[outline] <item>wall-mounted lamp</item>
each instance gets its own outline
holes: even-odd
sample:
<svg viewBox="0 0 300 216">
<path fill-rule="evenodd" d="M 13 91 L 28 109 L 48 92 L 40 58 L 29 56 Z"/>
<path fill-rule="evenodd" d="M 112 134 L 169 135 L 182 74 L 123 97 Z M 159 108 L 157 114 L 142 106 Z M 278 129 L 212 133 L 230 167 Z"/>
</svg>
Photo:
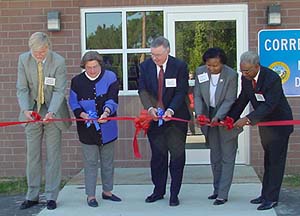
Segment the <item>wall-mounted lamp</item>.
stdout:
<svg viewBox="0 0 300 216">
<path fill-rule="evenodd" d="M 60 12 L 58 11 L 49 11 L 47 15 L 47 27 L 48 31 L 52 32 L 54 31 L 58 31 L 62 30 L 60 28 Z"/>
<path fill-rule="evenodd" d="M 274 26 L 277 25 L 281 25 L 281 16 L 280 9 L 281 9 L 279 4 L 276 4 L 268 6 L 267 14 L 268 16 L 268 25 Z"/>
</svg>

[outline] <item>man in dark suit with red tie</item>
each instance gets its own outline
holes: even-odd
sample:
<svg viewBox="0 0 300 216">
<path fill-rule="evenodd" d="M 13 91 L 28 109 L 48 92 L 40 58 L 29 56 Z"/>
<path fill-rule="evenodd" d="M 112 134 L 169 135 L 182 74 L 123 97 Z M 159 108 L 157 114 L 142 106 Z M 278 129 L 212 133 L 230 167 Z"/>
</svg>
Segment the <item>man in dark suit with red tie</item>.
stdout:
<svg viewBox="0 0 300 216">
<path fill-rule="evenodd" d="M 186 102 L 188 90 L 188 72 L 186 63 L 175 58 L 169 55 L 170 51 L 169 41 L 165 38 L 161 36 L 153 41 L 151 45 L 151 58 L 143 62 L 140 66 L 140 74 L 138 91 L 142 103 L 144 107 L 153 118 L 147 133 L 151 148 L 152 153 L 151 160 L 151 174 L 154 187 L 153 193 L 144 200 L 148 203 L 154 202 L 163 198 L 166 192 L 166 187 L 168 172 L 168 154 L 170 154 L 170 169 L 171 181 L 169 206 L 175 206 L 179 205 L 179 201 L 178 196 L 181 186 L 185 161 L 185 147 L 187 128 L 187 122 L 181 122 L 168 119 L 168 117 L 174 117 L 189 120 L 190 116 Z"/>
<path fill-rule="evenodd" d="M 259 122 L 287 120 L 292 120 L 292 111 L 284 94 L 280 76 L 275 72 L 270 69 L 260 65 L 259 56 L 254 52 L 249 51 L 242 54 L 240 60 L 240 70 L 242 73 L 242 89 L 238 98 L 232 107 L 229 115 L 237 120 L 234 125 L 236 127 L 242 127 L 248 124 L 254 125 Z M 293 130 L 293 126 L 259 126 L 259 133 L 262 146 L 264 150 L 264 171 L 261 194 L 259 197 L 250 201 L 253 204 L 260 204 L 257 209 L 260 210 L 266 210 L 277 206 L 279 197 L 280 190 L 284 174 L 284 173 L 289 137 Z M 254 110 L 242 118 L 239 118 L 249 101 L 250 101 Z"/>
</svg>

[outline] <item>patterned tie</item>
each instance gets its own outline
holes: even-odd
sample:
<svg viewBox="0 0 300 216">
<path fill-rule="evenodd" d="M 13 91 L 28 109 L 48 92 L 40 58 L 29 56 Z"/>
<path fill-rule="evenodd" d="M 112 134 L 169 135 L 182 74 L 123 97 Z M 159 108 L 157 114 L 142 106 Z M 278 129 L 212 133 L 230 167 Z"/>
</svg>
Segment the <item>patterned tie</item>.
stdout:
<svg viewBox="0 0 300 216">
<path fill-rule="evenodd" d="M 256 85 L 257 83 L 255 79 L 252 79 L 252 85 L 253 89 L 256 89 Z"/>
<path fill-rule="evenodd" d="M 38 65 L 38 88 L 37 105 L 37 110 L 39 113 L 42 104 L 44 104 L 44 97 L 43 80 L 43 67 L 42 62 L 39 62 Z"/>
<path fill-rule="evenodd" d="M 161 64 L 159 73 L 158 78 L 158 102 L 157 106 L 161 108 L 163 108 L 163 102 L 162 97 L 163 93 L 163 89 L 164 73 L 163 67 Z"/>
</svg>

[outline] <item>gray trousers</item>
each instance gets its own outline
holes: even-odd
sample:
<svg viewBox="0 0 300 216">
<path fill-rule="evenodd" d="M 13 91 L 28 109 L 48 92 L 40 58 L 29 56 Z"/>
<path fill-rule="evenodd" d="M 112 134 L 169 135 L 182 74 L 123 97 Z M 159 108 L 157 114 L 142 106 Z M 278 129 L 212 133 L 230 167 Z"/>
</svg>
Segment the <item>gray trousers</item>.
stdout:
<svg viewBox="0 0 300 216">
<path fill-rule="evenodd" d="M 45 138 L 46 149 L 45 172 L 45 196 L 47 200 L 56 200 L 60 189 L 61 177 L 61 130 L 53 123 L 30 123 L 25 126 L 25 130 L 27 142 L 27 156 L 26 173 L 27 177 L 28 189 L 26 197 L 27 200 L 39 200 L 39 193 L 42 180 L 42 146 L 43 134 Z M 46 107 L 42 106 L 40 113 L 43 117 L 46 112 Z"/>
<path fill-rule="evenodd" d="M 86 194 L 89 196 L 95 196 L 96 192 L 96 187 L 98 174 L 99 162 L 100 162 L 101 173 L 102 187 L 103 191 L 108 192 L 113 190 L 114 160 L 114 149 L 115 141 L 111 142 L 111 143 L 103 145 L 104 146 L 82 144 L 83 155 L 84 163 L 85 185 Z"/>
<path fill-rule="evenodd" d="M 234 170 L 236 154 L 238 145 L 238 138 L 234 135 L 230 135 L 231 131 L 227 131 L 227 130 L 221 127 L 211 127 L 208 131 L 208 139 L 210 148 L 210 152 L 211 166 L 213 174 L 213 182 L 214 190 L 213 194 L 218 194 L 218 198 L 228 199 L 228 195 L 232 182 Z"/>
</svg>

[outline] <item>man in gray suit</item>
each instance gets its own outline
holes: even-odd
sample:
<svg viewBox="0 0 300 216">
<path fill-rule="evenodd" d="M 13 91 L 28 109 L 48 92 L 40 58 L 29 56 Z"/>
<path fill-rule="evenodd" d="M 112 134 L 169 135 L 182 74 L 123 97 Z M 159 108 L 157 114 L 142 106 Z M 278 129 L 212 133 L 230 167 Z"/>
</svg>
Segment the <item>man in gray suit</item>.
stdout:
<svg viewBox="0 0 300 216">
<path fill-rule="evenodd" d="M 197 67 L 195 85 L 194 90 L 195 110 L 196 115 L 204 115 L 211 119 L 212 124 L 221 121 L 226 117 L 227 113 L 237 97 L 237 81 L 238 73 L 226 65 L 226 57 L 224 51 L 219 48 L 209 48 L 204 54 L 202 58 L 205 65 L 198 68 Z M 208 197 L 208 199 L 215 199 L 213 205 L 221 205 L 227 202 L 229 190 L 232 182 L 235 160 L 238 144 L 237 138 L 239 131 L 236 129 L 229 131 L 224 127 L 202 126 L 202 131 L 210 148 L 210 157 L 213 176 L 213 183 L 214 189 L 213 194 Z"/>
<path fill-rule="evenodd" d="M 21 204 L 20 209 L 26 209 L 38 204 L 39 194 L 42 178 L 42 160 L 41 155 L 43 135 L 45 135 L 46 151 L 45 176 L 45 194 L 47 201 L 47 209 L 56 209 L 56 201 L 60 187 L 61 177 L 61 142 L 62 130 L 66 129 L 72 124 L 69 122 L 48 122 L 54 118 L 68 118 L 70 117 L 65 97 L 65 91 L 67 82 L 66 73 L 66 67 L 64 58 L 56 53 L 50 50 L 51 46 L 51 42 L 46 34 L 41 32 L 37 32 L 32 34 L 29 40 L 29 45 L 30 51 L 24 53 L 19 56 L 18 65 L 17 90 L 17 96 L 20 108 L 19 121 L 33 120 L 32 113 L 34 111 L 38 112 L 42 117 L 44 122 L 40 123 L 31 123 L 25 125 L 25 130 L 27 142 L 27 163 L 26 170 L 28 189 L 25 201 Z"/>
</svg>

